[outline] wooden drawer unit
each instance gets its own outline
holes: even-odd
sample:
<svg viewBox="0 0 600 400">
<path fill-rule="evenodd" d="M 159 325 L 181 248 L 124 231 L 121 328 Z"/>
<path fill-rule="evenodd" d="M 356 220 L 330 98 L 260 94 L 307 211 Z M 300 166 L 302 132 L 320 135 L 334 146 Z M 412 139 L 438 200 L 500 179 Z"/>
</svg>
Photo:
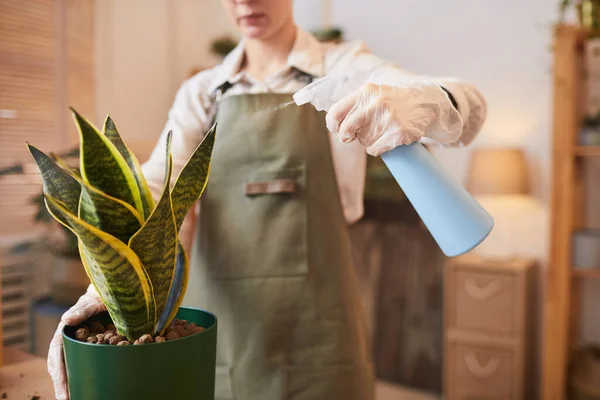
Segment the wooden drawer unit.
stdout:
<svg viewBox="0 0 600 400">
<path fill-rule="evenodd" d="M 534 354 L 533 355 L 536 314 L 535 263 L 529 260 L 515 260 L 504 262 L 491 262 L 470 255 L 451 260 L 445 272 L 445 332 L 444 395 L 447 400 L 530 400 L 534 396 L 531 382 Z"/>
<path fill-rule="evenodd" d="M 450 391 L 453 395 L 448 399 L 477 400 L 513 400 L 517 391 L 516 387 L 518 379 L 515 352 L 513 348 L 498 346 L 498 347 L 479 345 L 473 343 L 456 341 L 450 343 L 448 351 L 452 365 L 449 365 L 451 374 L 449 377 Z"/>
<path fill-rule="evenodd" d="M 520 329 L 518 304 L 519 280 L 514 276 L 496 273 L 468 271 L 457 271 L 450 276 L 453 296 L 452 302 L 456 305 L 451 311 L 451 328 L 456 329 L 473 331 L 511 337 Z"/>
</svg>

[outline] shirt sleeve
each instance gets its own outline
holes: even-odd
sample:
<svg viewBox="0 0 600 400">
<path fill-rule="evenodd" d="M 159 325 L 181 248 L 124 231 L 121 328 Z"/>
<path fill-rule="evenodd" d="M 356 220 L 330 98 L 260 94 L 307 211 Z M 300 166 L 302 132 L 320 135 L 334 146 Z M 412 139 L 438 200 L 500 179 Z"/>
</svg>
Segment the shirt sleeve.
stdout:
<svg viewBox="0 0 600 400">
<path fill-rule="evenodd" d="M 168 114 L 168 118 L 164 128 L 147 162 L 142 165 L 142 170 L 152 193 L 153 197 L 157 200 L 161 194 L 164 183 L 166 161 L 165 142 L 168 132 L 172 131 L 171 153 L 173 160 L 172 184 L 210 127 L 214 112 L 211 100 L 207 90 L 211 71 L 203 72 L 184 82 L 178 90 Z"/>
<path fill-rule="evenodd" d="M 463 132 L 456 142 L 443 145 L 449 147 L 460 147 L 471 143 L 481 129 L 485 120 L 487 112 L 487 104 L 482 94 L 473 84 L 455 77 L 435 77 L 417 74 L 406 70 L 392 62 L 376 56 L 371 52 L 363 41 L 352 41 L 338 46 L 329 50 L 326 57 L 326 69 L 332 74 L 363 70 L 370 71 L 369 82 L 380 84 L 394 85 L 413 84 L 426 80 L 437 84 L 451 95 L 463 120 Z"/>
</svg>

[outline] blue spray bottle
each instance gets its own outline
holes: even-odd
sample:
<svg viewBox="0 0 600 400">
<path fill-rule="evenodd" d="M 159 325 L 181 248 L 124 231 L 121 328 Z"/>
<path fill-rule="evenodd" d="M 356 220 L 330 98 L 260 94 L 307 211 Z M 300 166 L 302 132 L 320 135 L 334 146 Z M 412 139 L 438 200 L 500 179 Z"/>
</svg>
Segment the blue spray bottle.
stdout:
<svg viewBox="0 0 600 400">
<path fill-rule="evenodd" d="M 452 257 L 463 254 L 477 247 L 490 233 L 494 225 L 493 219 L 481 206 L 439 163 L 418 141 L 409 145 L 403 145 L 381 155 L 382 159 L 400 186 L 445 255 Z M 351 76 L 328 76 L 317 80 L 293 95 L 294 102 L 299 105 L 310 103 L 319 111 L 326 111 L 339 100 L 358 88 L 364 83 L 368 73 L 359 71 Z"/>
</svg>

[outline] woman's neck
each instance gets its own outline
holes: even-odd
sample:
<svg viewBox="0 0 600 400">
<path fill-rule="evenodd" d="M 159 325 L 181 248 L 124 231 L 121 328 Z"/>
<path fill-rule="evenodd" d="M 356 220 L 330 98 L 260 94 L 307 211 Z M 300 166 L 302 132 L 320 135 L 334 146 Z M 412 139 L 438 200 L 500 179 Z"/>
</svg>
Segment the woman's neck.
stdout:
<svg viewBox="0 0 600 400">
<path fill-rule="evenodd" d="M 283 26 L 280 30 L 270 37 L 265 39 L 247 39 L 245 47 L 245 56 L 244 69 L 255 78 L 262 81 L 266 78 L 273 75 L 281 70 L 285 67 L 290 52 L 291 52 L 296 36 L 297 26 L 292 22 Z"/>
</svg>

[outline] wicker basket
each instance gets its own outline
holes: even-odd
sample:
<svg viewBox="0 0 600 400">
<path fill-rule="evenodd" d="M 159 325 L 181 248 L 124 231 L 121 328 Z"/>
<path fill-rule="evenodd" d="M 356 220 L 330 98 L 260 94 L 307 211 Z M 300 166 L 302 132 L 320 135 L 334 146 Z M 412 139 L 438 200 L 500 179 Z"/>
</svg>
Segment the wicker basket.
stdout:
<svg viewBox="0 0 600 400">
<path fill-rule="evenodd" d="M 569 399 L 576 400 L 600 400 L 600 348 L 593 346 L 588 346 L 577 351 L 574 355 L 569 374 Z"/>
</svg>

